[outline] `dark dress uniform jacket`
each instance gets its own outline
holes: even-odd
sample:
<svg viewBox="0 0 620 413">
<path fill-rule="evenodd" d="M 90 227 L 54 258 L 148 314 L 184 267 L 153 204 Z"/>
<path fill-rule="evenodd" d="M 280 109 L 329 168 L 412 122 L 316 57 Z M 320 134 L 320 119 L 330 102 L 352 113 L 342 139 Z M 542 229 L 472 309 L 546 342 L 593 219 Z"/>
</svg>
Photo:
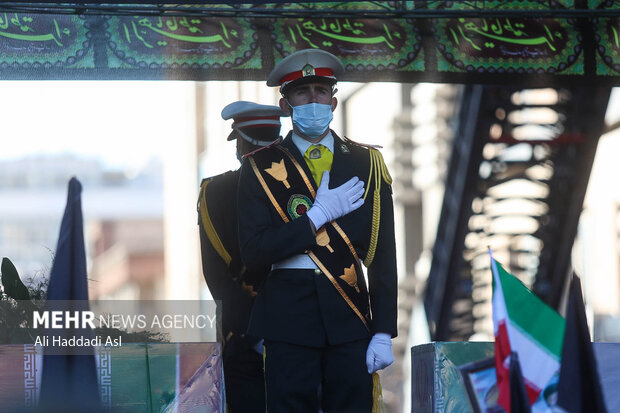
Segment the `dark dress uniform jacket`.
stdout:
<svg viewBox="0 0 620 413">
<path fill-rule="evenodd" d="M 368 329 L 348 305 L 324 274 L 314 270 L 284 269 L 272 270 L 260 289 L 251 315 L 249 333 L 266 339 L 310 346 L 335 345 L 368 338 L 377 331 L 397 336 L 397 286 L 393 210 L 391 187 L 383 181 L 380 191 L 380 227 L 374 259 L 367 270 L 368 288 L 362 276 L 357 278 L 363 302 L 370 303 L 370 307 L 358 308 L 362 314 L 371 313 L 372 320 Z M 243 261 L 248 268 L 258 268 L 278 262 L 293 255 L 302 254 L 317 242 L 306 214 L 285 224 L 278 214 L 260 184 L 249 162 L 244 162 L 241 170 L 238 201 L 240 247 Z M 334 141 L 334 154 L 330 174 L 329 188 L 335 188 L 357 175 L 367 186 L 370 170 L 370 149 L 348 141 L 342 141 L 333 131 Z M 373 190 L 372 187 L 362 207 L 336 220 L 347 235 L 360 258 L 364 260 L 369 249 L 373 210 Z M 281 145 L 294 156 L 316 189 L 315 183 L 304 159 L 288 134 Z M 275 146 L 262 150 L 281 152 Z"/>
<path fill-rule="evenodd" d="M 268 267 L 246 272 L 241 260 L 238 244 L 236 206 L 239 171 L 234 171 L 203 180 L 198 205 L 202 262 L 205 280 L 214 298 L 218 301 L 218 317 L 221 317 L 221 339 L 225 342 L 223 352 L 223 362 L 226 381 L 227 410 L 232 413 L 257 413 L 265 411 L 265 389 L 262 356 L 252 348 L 258 343 L 259 338 L 246 335 L 247 326 L 253 301 L 253 293 L 267 274 Z"/>
<path fill-rule="evenodd" d="M 201 187 L 207 186 L 201 191 L 198 206 L 202 263 L 205 280 L 215 300 L 221 300 L 222 328 L 223 337 L 228 338 L 231 332 L 236 336 L 243 336 L 246 332 L 253 300 L 250 291 L 257 290 L 259 285 L 267 274 L 269 267 L 257 268 L 253 271 L 246 271 L 242 263 L 238 246 L 236 207 L 238 182 L 240 171 L 236 170 L 203 180 Z M 202 219 L 200 209 L 201 205 L 206 208 L 211 223 L 224 249 L 231 259 L 228 265 L 208 237 L 205 231 L 205 224 Z M 248 345 L 254 345 L 259 339 L 252 339 Z"/>
</svg>

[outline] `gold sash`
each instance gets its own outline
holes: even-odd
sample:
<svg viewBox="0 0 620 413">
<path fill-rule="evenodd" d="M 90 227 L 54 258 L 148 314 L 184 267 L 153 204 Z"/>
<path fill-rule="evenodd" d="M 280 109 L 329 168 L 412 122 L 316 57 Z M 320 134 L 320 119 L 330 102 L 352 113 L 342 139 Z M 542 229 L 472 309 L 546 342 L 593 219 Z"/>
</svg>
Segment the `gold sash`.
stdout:
<svg viewBox="0 0 620 413">
<path fill-rule="evenodd" d="M 331 221 L 316 232 L 316 244 L 309 249 L 307 253 L 329 280 L 356 315 L 369 331 L 369 304 L 359 258 L 349 239 L 337 222 Z M 270 201 L 284 222 L 292 221 L 307 212 L 316 196 L 315 191 L 302 167 L 287 149 L 278 145 L 272 150 L 259 151 L 248 158 L 253 170 Z"/>
</svg>

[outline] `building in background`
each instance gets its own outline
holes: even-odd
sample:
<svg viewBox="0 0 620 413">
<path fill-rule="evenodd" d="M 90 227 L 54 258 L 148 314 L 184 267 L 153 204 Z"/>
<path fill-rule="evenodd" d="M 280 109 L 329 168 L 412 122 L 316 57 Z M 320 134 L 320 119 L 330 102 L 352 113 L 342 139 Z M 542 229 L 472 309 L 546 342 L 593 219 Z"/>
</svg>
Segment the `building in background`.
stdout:
<svg viewBox="0 0 620 413">
<path fill-rule="evenodd" d="M 620 165 L 617 160 L 620 149 L 620 88 L 614 88 L 612 93 L 605 120 L 609 131 L 600 138 L 584 202 L 583 211 L 580 219 L 577 238 L 573 250 L 573 267 L 582 280 L 584 296 L 589 318 L 589 324 L 594 341 L 613 342 L 620 342 L 620 187 L 617 182 L 620 172 Z"/>
<path fill-rule="evenodd" d="M 88 258 L 89 290 L 91 298 L 136 299 L 165 298 L 161 285 L 164 279 L 164 256 L 162 162 L 155 159 L 131 178 L 118 170 L 106 168 L 100 161 L 70 155 L 46 156 L 40 156 L 0 162 L 0 254 L 13 260 L 22 278 L 31 279 L 35 285 L 49 276 L 61 221 L 66 202 L 68 180 L 73 176 L 77 176 L 83 186 L 82 206 L 85 225 L 85 240 Z"/>
</svg>

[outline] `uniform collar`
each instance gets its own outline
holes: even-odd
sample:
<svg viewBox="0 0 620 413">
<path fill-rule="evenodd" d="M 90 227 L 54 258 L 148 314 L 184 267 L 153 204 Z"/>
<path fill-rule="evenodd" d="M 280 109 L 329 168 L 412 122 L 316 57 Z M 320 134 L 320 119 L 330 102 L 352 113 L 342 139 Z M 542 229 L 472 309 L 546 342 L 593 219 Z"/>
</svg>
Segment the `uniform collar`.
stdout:
<svg viewBox="0 0 620 413">
<path fill-rule="evenodd" d="M 292 134 L 292 140 L 295 145 L 298 149 L 302 155 L 306 153 L 307 149 L 312 145 L 320 144 L 325 146 L 333 155 L 334 151 L 334 138 L 330 130 L 324 138 L 320 141 L 314 144 L 310 142 L 298 135 L 294 131 Z"/>
</svg>

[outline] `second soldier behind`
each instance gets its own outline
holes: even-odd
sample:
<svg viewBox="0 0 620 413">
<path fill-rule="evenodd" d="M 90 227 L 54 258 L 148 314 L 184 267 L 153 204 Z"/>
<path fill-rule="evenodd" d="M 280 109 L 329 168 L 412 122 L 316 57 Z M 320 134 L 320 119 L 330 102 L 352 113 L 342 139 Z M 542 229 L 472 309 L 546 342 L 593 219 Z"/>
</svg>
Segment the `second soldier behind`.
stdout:
<svg viewBox="0 0 620 413">
<path fill-rule="evenodd" d="M 218 311 L 221 315 L 221 338 L 224 342 L 223 359 L 228 413 L 265 412 L 265 390 L 261 339 L 245 335 L 256 290 L 268 273 L 269 267 L 247 271 L 241 262 L 237 234 L 237 189 L 240 169 L 202 180 L 198 204 L 202 266 L 205 280 L 214 299 L 219 301 Z M 222 111 L 222 119 L 234 119 L 228 140 L 236 140 L 237 158 L 241 161 L 243 155 L 269 144 L 279 138 L 281 116 L 288 116 L 278 107 L 243 101 L 237 101 L 226 106 Z"/>
</svg>

